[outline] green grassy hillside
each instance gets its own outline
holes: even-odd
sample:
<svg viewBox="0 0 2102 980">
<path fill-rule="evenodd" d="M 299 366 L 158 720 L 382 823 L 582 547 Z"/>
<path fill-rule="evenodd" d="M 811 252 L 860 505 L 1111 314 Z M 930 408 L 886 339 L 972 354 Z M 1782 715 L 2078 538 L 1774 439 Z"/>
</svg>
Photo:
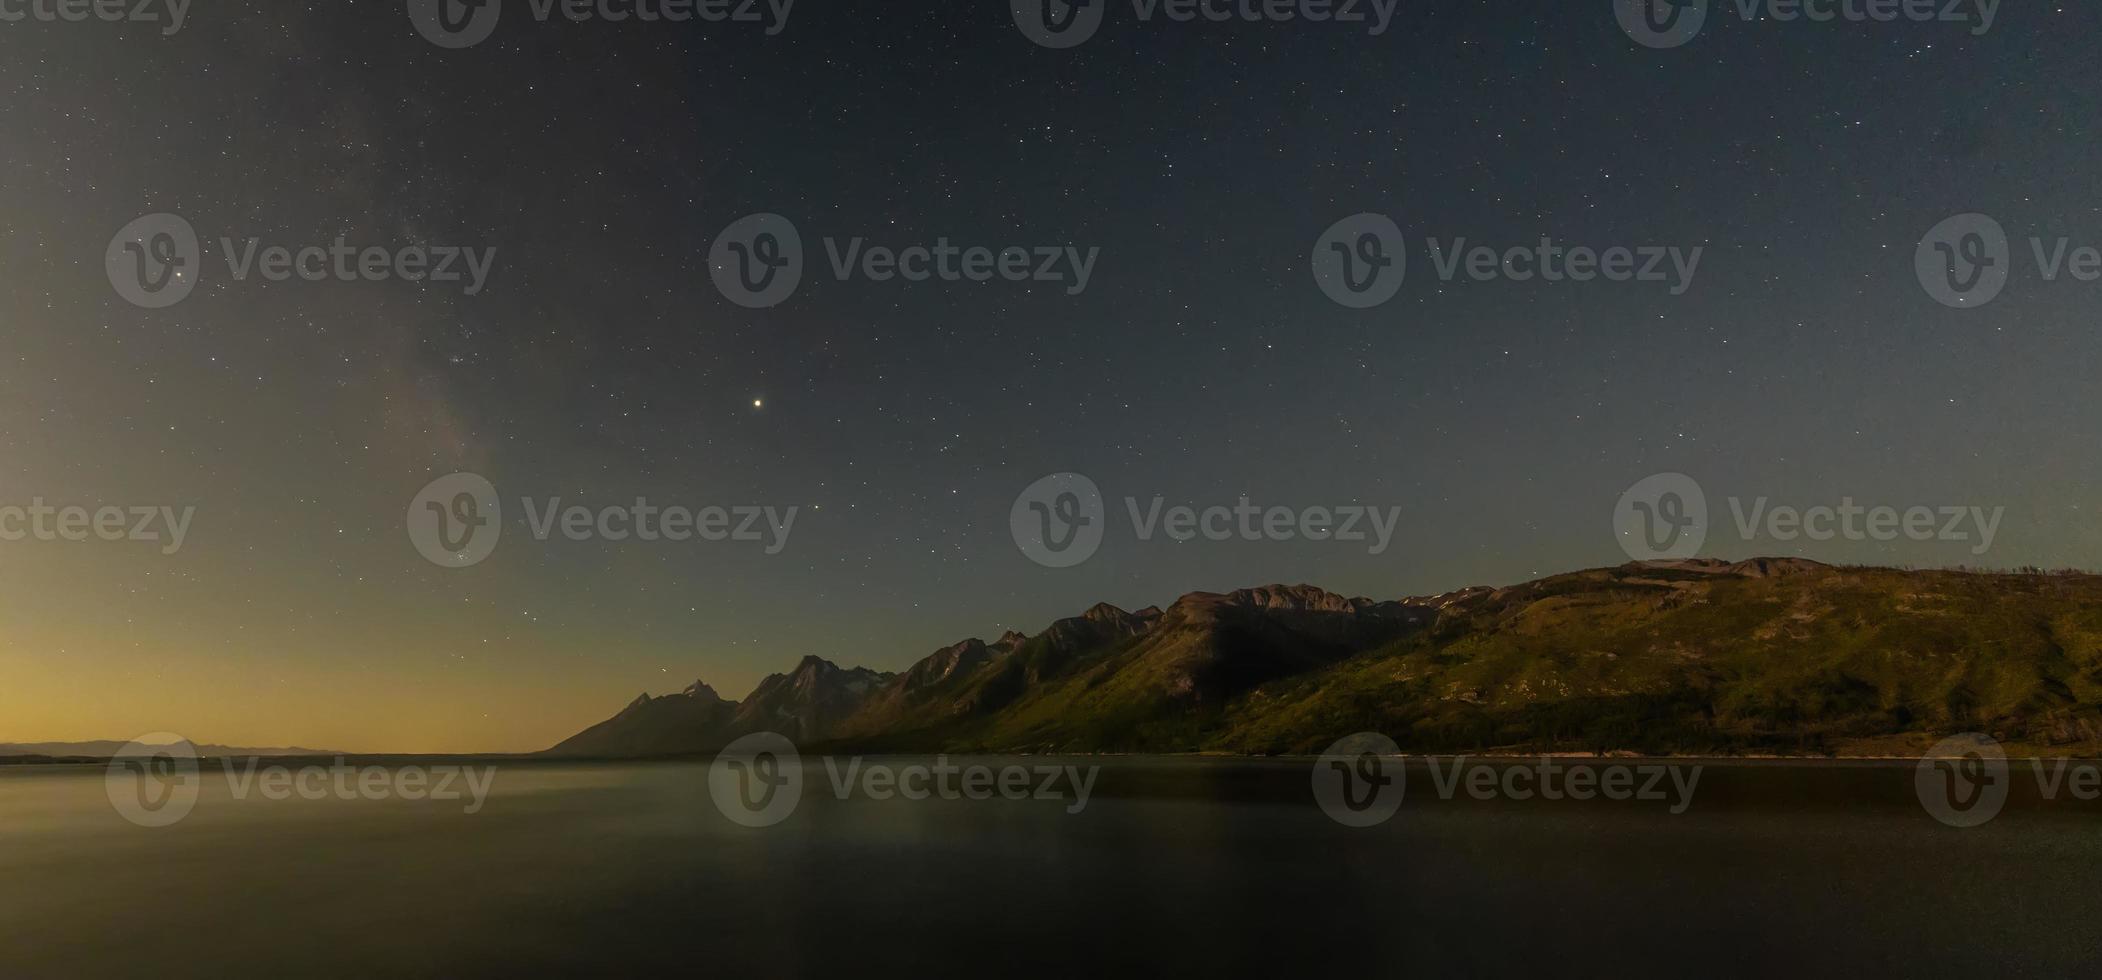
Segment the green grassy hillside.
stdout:
<svg viewBox="0 0 2102 980">
<path fill-rule="evenodd" d="M 2027 746 L 2092 750 L 2102 735 L 2102 577 L 1832 568 L 1804 563 L 1771 563 L 1768 572 L 1634 566 L 1560 576 L 1493 593 L 1447 611 L 1432 630 L 1328 670 L 1263 687 L 1237 702 L 1199 747 L 1234 752 L 1316 751 L 1339 734 L 1366 729 L 1387 732 L 1408 750 L 1486 750 L 1884 754 L 1914 749 L 1954 731 L 1981 730 Z"/>
</svg>

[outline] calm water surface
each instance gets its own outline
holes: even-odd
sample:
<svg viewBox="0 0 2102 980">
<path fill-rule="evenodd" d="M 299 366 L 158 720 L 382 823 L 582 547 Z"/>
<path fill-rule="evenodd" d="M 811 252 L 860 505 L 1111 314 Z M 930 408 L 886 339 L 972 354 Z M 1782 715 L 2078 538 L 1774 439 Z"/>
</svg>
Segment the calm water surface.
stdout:
<svg viewBox="0 0 2102 980">
<path fill-rule="evenodd" d="M 101 768 L 0 767 L 0 978 L 319 977 L 1122 975 L 1300 975 L 1354 970 L 1378 976 L 2102 976 L 2102 812 L 2089 805 L 2017 803 L 1982 829 L 1952 830 L 1930 819 L 1913 798 L 1910 766 L 1739 764 L 1708 769 L 1691 809 L 1674 817 L 1659 803 L 1440 801 L 1417 771 L 1399 815 L 1370 830 L 1338 826 L 1311 801 L 1307 761 L 1067 760 L 1105 765 L 1093 800 L 1076 816 L 1061 801 L 835 801 L 819 780 L 787 822 L 757 831 L 727 822 L 708 798 L 705 764 L 503 766 L 479 814 L 456 802 L 235 800 L 208 771 L 202 800 L 181 824 L 153 830 L 130 825 L 107 802 Z"/>
</svg>

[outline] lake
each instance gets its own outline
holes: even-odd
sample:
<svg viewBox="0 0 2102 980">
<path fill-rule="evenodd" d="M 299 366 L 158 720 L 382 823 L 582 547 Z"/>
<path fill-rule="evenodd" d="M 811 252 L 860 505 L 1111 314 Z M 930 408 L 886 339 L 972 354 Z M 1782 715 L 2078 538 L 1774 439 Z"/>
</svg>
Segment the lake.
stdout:
<svg viewBox="0 0 2102 980">
<path fill-rule="evenodd" d="M 1440 799 L 1434 773 L 1412 766 L 1399 810 L 1375 827 L 1347 827 L 1328 817 L 1310 792 L 1311 759 L 949 759 L 950 765 L 1102 767 L 1078 813 L 1073 799 L 869 799 L 864 769 L 847 800 L 834 797 L 837 775 L 806 759 L 800 803 L 773 827 L 742 827 L 715 806 L 706 763 L 571 765 L 501 762 L 482 803 L 384 798 L 263 799 L 253 781 L 243 797 L 208 767 L 189 816 L 167 827 L 137 827 L 112 807 L 101 767 L 0 767 L 0 977 L 460 977 L 696 975 L 896 977 L 941 973 L 1294 975 L 1353 971 L 1382 976 L 2095 976 L 2102 971 L 2102 811 L 2089 803 L 2037 801 L 2018 778 L 2007 810 L 1987 825 L 1959 830 L 1932 819 L 1915 798 L 1910 764 L 1709 764 L 1682 814 L 1655 800 Z M 932 764 L 893 758 L 875 768 Z"/>
</svg>

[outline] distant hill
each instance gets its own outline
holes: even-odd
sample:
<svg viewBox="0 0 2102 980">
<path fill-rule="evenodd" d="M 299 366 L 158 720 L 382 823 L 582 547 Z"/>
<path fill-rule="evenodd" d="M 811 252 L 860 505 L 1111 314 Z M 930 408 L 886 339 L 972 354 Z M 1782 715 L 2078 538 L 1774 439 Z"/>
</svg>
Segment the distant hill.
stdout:
<svg viewBox="0 0 2102 980">
<path fill-rule="evenodd" d="M 1566 574 L 1516 586 L 1385 601 L 1344 597 L 1305 585 L 1186 595 L 1166 608 L 1127 612 L 1104 603 L 1028 637 L 1012 632 L 991 645 L 971 638 L 938 650 L 901 674 L 845 669 L 809 656 L 791 674 L 770 676 L 744 703 L 724 701 L 703 683 L 671 696 L 639 699 L 621 713 L 550 750 L 553 754 L 617 757 L 707 752 L 748 731 L 775 730 L 810 748 L 843 750 L 1316 752 L 1353 731 L 1384 731 L 1408 751 L 1630 751 L 1652 753 L 1905 754 L 1954 731 L 1981 730 L 2021 746 L 2090 753 L 2102 747 L 2102 576 L 1840 568 L 1798 559 L 1656 561 Z"/>
<path fill-rule="evenodd" d="M 131 743 L 127 741 L 105 740 L 78 742 L 0 743 L 0 757 L 34 756 L 107 759 L 115 756 Z M 296 747 L 274 748 L 249 748 L 210 744 L 192 744 L 200 757 L 246 757 L 337 756 L 345 753 Z"/>
</svg>

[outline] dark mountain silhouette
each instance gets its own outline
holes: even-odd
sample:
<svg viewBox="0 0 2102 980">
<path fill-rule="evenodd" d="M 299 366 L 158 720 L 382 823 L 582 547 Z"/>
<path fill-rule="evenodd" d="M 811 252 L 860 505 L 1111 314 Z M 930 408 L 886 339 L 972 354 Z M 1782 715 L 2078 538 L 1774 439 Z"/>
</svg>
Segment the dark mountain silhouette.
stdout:
<svg viewBox="0 0 2102 980">
<path fill-rule="evenodd" d="M 644 693 L 615 716 L 577 734 L 549 751 L 556 754 L 587 756 L 647 756 L 680 754 L 718 747 L 726 740 L 739 705 L 725 700 L 706 684 L 698 681 L 680 693 L 654 698 Z"/>
<path fill-rule="evenodd" d="M 703 684 L 664 698 L 642 697 L 618 714 L 549 750 L 564 755 L 635 756 L 708 751 L 750 731 L 776 731 L 800 742 L 857 740 L 931 744 L 936 732 L 1030 703 L 1082 676 L 1121 712 L 1139 715 L 1218 703 L 1262 681 L 1313 669 L 1422 627 L 1436 616 L 1432 608 L 1345 598 L 1309 586 L 1272 586 L 1221 595 L 1196 592 L 1163 611 L 1152 607 L 1133 613 L 1105 603 L 1051 625 L 1033 638 L 1011 630 L 991 645 L 973 637 L 936 651 L 898 675 L 846 668 L 809 656 L 791 674 L 770 676 L 741 704 L 722 701 Z"/>
<path fill-rule="evenodd" d="M 844 669 L 815 656 L 806 656 L 791 673 L 770 675 L 738 706 L 732 724 L 740 731 L 766 730 L 779 733 L 799 742 L 825 737 L 894 675 L 860 668 Z"/>
</svg>

